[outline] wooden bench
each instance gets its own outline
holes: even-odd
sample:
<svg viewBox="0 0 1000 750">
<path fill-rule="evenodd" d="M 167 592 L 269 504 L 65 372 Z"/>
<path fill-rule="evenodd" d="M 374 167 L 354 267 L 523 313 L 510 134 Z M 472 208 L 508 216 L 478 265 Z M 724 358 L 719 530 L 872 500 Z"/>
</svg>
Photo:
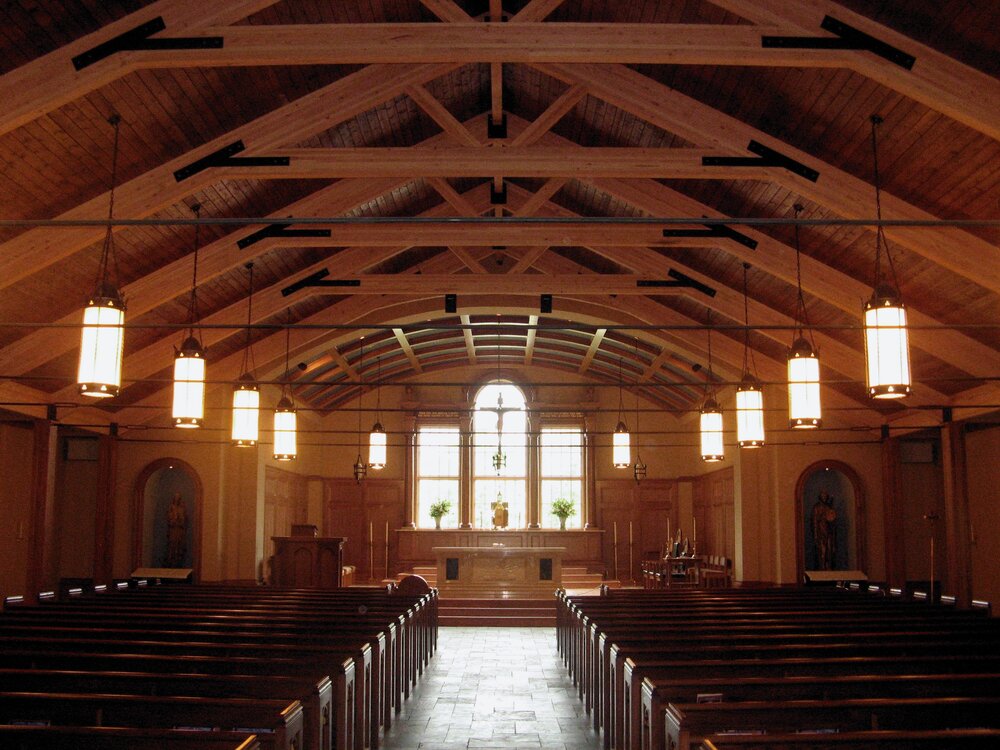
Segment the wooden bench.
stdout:
<svg viewBox="0 0 1000 750">
<path fill-rule="evenodd" d="M 300 702 L 265 699 L 187 697 L 0 691 L 0 724 L 13 724 L 29 722 L 47 722 L 54 725 L 170 728 L 209 732 L 219 729 L 257 735 L 262 748 L 277 750 L 301 750 L 303 746 L 303 711 Z"/>
<path fill-rule="evenodd" d="M 956 728 L 1000 728 L 1000 697 L 985 697 L 911 698 L 899 699 L 856 699 L 821 701 L 785 701 L 717 703 L 691 703 L 671 704 L 667 707 L 665 732 L 662 742 L 655 744 L 644 726 L 641 745 L 642 750 L 664 747 L 668 750 L 688 750 L 699 745 L 705 737 L 715 737 L 728 730 L 747 732 L 761 730 L 778 733 L 811 732 L 823 730 L 858 731 L 877 729 L 901 729 L 910 730 Z"/>
<path fill-rule="evenodd" d="M 87 750 L 134 750 L 138 748 L 155 748 L 159 750 L 260 750 L 261 746 L 257 735 L 240 732 L 195 732 L 182 730 L 108 727 L 21 726 L 0 726 L 0 747 L 21 750 L 66 750 L 70 748 L 83 748 Z"/>
<path fill-rule="evenodd" d="M 782 734 L 770 733 L 766 735 L 713 735 L 703 740 L 700 747 L 704 750 L 839 750 L 941 750 L 951 748 L 961 748 L 965 750 L 993 750 L 1000 746 L 1000 729 L 975 728 L 970 729 L 912 730 L 878 730 L 819 735 L 813 734 Z"/>
</svg>

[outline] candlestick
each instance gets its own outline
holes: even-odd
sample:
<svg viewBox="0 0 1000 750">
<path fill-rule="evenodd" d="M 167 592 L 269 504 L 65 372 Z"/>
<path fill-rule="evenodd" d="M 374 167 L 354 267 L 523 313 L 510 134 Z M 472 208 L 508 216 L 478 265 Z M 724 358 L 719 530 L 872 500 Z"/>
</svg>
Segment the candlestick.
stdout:
<svg viewBox="0 0 1000 750">
<path fill-rule="evenodd" d="M 668 547 L 668 556 L 670 551 L 669 549 L 671 540 L 670 518 L 668 514 L 667 521 L 667 530 L 666 539 Z"/>
<path fill-rule="evenodd" d="M 629 524 L 629 545 L 633 544 L 633 523 L 630 519 Z"/>
<path fill-rule="evenodd" d="M 692 538 L 695 545 L 697 541 L 697 526 L 696 517 L 692 517 Z"/>
<path fill-rule="evenodd" d="M 613 543 L 616 548 L 617 545 L 617 521 L 613 521 Z"/>
</svg>

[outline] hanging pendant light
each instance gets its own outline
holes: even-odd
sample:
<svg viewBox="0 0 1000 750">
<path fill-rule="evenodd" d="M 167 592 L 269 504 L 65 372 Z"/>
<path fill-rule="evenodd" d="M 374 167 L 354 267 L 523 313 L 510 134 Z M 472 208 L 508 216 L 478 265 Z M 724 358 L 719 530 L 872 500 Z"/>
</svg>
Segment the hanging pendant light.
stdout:
<svg viewBox="0 0 1000 750">
<path fill-rule="evenodd" d="M 756 374 L 750 342 L 750 333 L 748 307 L 748 271 L 750 267 L 748 263 L 743 263 L 743 287 L 745 322 L 745 340 L 743 376 L 736 392 L 737 441 L 739 448 L 756 448 L 764 445 L 765 436 L 762 386 Z"/>
<path fill-rule="evenodd" d="M 619 394 L 618 421 L 613 434 L 612 456 L 614 468 L 625 469 L 631 466 L 630 434 L 624 419 L 622 367 L 622 361 L 619 357 Z"/>
<path fill-rule="evenodd" d="M 358 484 L 367 476 L 367 464 L 362 457 L 362 429 L 361 425 L 362 421 L 361 413 L 363 389 L 363 380 L 359 384 L 357 412 L 357 455 L 353 467 L 353 476 Z M 362 335 L 361 340 L 359 375 L 359 379 L 363 377 L 364 365 L 364 338 Z"/>
<path fill-rule="evenodd" d="M 232 425 L 231 440 L 233 445 L 240 447 L 251 447 L 256 445 L 259 437 L 259 389 L 253 373 L 255 368 L 252 351 L 251 336 L 253 287 L 253 262 L 249 262 L 245 265 L 249 275 L 249 289 L 246 340 L 240 378 L 234 386 L 232 404 Z"/>
<path fill-rule="evenodd" d="M 289 461 L 295 459 L 297 455 L 297 415 L 287 381 L 290 343 L 290 312 L 289 323 L 286 327 L 286 346 L 285 369 L 286 378 L 282 385 L 281 397 L 276 405 L 274 413 L 273 434 L 274 438 L 273 453 L 273 459 L 280 461 Z"/>
<path fill-rule="evenodd" d="M 820 394 L 820 378 L 818 354 L 814 345 L 810 340 L 812 336 L 810 331 L 808 340 L 805 334 L 808 329 L 808 320 L 802 288 L 801 273 L 799 228 L 797 221 L 794 228 L 795 234 L 797 285 L 797 297 L 795 317 L 795 337 L 790 348 L 787 361 L 789 416 L 789 427 L 796 429 L 818 429 L 822 423 L 822 416 Z M 796 220 L 803 208 L 797 203 L 794 207 Z"/>
<path fill-rule="evenodd" d="M 872 115 L 872 140 L 877 219 L 874 285 L 872 297 L 864 304 L 863 312 L 868 396 L 878 399 L 893 399 L 906 397 L 912 393 L 906 310 L 899 293 L 895 269 L 881 222 L 882 218 L 877 143 L 877 128 L 883 119 L 877 115 Z M 883 278 L 881 260 L 883 248 L 892 279 Z"/>
<path fill-rule="evenodd" d="M 376 391 L 377 395 L 376 420 L 369 434 L 369 459 L 368 464 L 370 468 L 377 471 L 383 469 L 387 462 L 387 437 L 381 421 L 380 406 L 380 355 L 377 360 L 377 368 Z"/>
<path fill-rule="evenodd" d="M 646 478 L 648 469 L 646 464 L 642 461 L 640 453 L 639 437 L 641 433 L 639 423 L 639 389 L 637 380 L 635 394 L 635 426 L 637 435 L 636 446 L 636 459 L 632 467 L 634 479 L 637 483 Z M 636 338 L 634 344 L 636 359 L 638 362 L 638 342 Z"/>
<path fill-rule="evenodd" d="M 719 462 L 724 460 L 723 427 L 723 418 L 721 409 L 714 396 L 711 337 L 711 311 L 708 312 L 708 366 L 706 394 L 706 399 L 700 411 L 700 437 L 701 459 L 706 462 Z"/>
<path fill-rule="evenodd" d="M 194 327 L 198 320 L 197 297 L 197 280 L 200 228 L 200 223 L 195 224 L 194 258 L 191 297 L 189 305 L 189 334 L 175 353 L 173 387 L 173 401 L 172 414 L 174 425 L 181 428 L 197 428 L 203 425 L 204 413 L 205 373 L 205 351 L 200 340 L 195 335 Z M 200 219 L 200 204 L 192 206 L 196 219 Z"/>
<path fill-rule="evenodd" d="M 84 311 L 77 379 L 79 394 L 99 398 L 115 397 L 120 392 L 123 352 L 125 305 L 119 286 L 117 257 L 114 244 L 112 225 L 118 161 L 120 117 L 114 114 L 108 121 L 114 128 L 114 138 L 111 185 L 109 197 L 108 224 L 101 255 L 95 289 L 89 298 Z"/>
</svg>

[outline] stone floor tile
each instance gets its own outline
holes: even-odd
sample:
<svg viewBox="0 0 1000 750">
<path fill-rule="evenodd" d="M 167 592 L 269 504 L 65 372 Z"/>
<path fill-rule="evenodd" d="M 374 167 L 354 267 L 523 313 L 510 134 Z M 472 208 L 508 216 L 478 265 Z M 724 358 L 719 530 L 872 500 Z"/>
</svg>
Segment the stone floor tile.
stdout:
<svg viewBox="0 0 1000 750">
<path fill-rule="evenodd" d="M 547 750 L 596 750 L 602 746 L 556 651 L 554 630 L 550 628 L 442 628 L 437 653 L 383 741 L 383 750 L 453 750 L 475 748 L 543 748 Z"/>
</svg>

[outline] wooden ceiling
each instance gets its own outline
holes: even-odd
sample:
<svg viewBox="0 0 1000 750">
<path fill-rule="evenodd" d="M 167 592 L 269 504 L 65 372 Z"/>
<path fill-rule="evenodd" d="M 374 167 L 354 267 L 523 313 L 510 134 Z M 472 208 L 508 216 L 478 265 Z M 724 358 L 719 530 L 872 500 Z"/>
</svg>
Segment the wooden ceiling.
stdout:
<svg viewBox="0 0 1000 750">
<path fill-rule="evenodd" d="M 459 367 L 545 368 L 557 382 L 568 372 L 604 385 L 623 380 L 666 411 L 689 412 L 704 398 L 709 320 L 716 381 L 736 382 L 743 370 L 743 272 L 748 263 L 750 340 L 760 378 L 780 385 L 796 301 L 794 230 L 788 224 L 734 226 L 739 234 L 665 238 L 662 229 L 703 229 L 701 217 L 791 218 L 798 203 L 806 220 L 871 219 L 875 212 L 869 115 L 881 114 L 879 157 L 886 219 L 1000 219 L 1000 7 L 957 0 L 830 1 L 822 0 L 488 0 L 263 0 L 126 2 L 23 0 L 0 7 L 0 219 L 100 219 L 107 214 L 113 135 L 109 115 L 122 115 L 116 217 L 161 222 L 114 230 L 128 312 L 123 393 L 104 409 L 80 404 L 74 386 L 80 310 L 95 281 L 103 227 L 4 225 L 0 233 L 0 401 L 9 409 L 35 414 L 55 402 L 63 419 L 89 424 L 166 425 L 169 369 L 187 317 L 194 244 L 193 204 L 211 219 L 311 217 L 357 220 L 290 228 L 329 230 L 329 237 L 269 236 L 242 247 L 264 224 L 209 224 L 201 229 L 198 296 L 211 378 L 224 384 L 239 375 L 247 310 L 247 262 L 254 261 L 253 342 L 262 380 L 292 379 L 300 401 L 324 413 L 357 396 L 359 380 L 395 382 Z M 800 229 L 805 302 L 823 362 L 826 402 L 850 423 L 920 427 L 940 421 L 940 409 L 1000 405 L 1000 227 L 897 226 L 886 229 L 902 293 L 911 310 L 915 395 L 904 405 L 875 406 L 864 397 L 860 310 L 872 287 L 875 242 L 871 227 L 816 223 Z M 762 37 L 833 37 L 820 26 L 827 16 L 916 58 L 911 70 L 865 49 L 804 49 L 764 46 Z M 164 27 L 150 38 L 220 39 L 197 49 L 125 49 L 76 71 L 72 59 L 158 18 Z M 178 180 L 174 172 L 240 140 L 243 156 L 288 157 L 288 165 L 219 164 Z M 818 173 L 813 180 L 781 165 L 711 166 L 703 157 L 753 157 L 754 141 Z M 321 270 L 361 286 L 282 290 Z M 679 279 L 694 285 L 649 290 L 637 281 Z M 506 219 L 492 224 L 427 222 L 456 216 Z M 285 371 L 285 325 L 290 323 L 293 364 Z M 635 222 L 649 217 L 693 220 L 687 225 Z M 458 294 L 457 313 L 444 313 L 444 293 Z M 553 295 L 553 313 L 540 313 L 539 295 Z"/>
</svg>

